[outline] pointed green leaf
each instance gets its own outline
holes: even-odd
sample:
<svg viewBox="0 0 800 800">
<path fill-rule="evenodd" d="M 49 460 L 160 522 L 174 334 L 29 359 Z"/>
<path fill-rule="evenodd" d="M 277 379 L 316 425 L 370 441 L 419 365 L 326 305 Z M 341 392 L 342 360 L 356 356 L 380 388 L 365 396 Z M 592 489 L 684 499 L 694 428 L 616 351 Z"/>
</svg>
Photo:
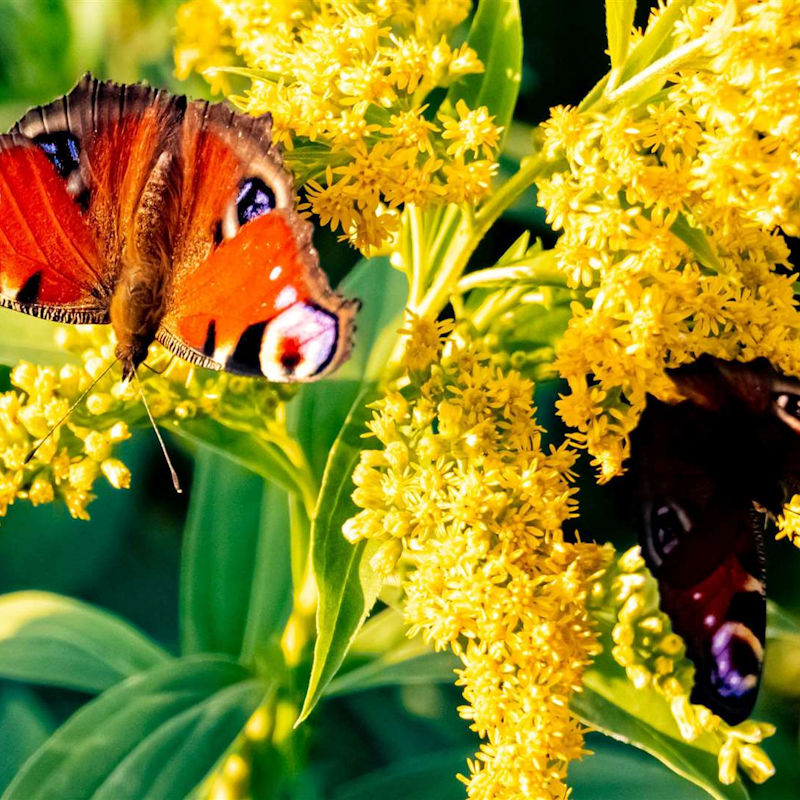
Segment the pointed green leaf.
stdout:
<svg viewBox="0 0 800 800">
<path fill-rule="evenodd" d="M 184 539 L 181 580 L 181 637 L 183 653 L 214 652 L 237 656 L 243 651 L 245 637 L 250 656 L 258 641 L 280 627 L 291 599 L 289 560 L 288 505 L 285 492 L 266 483 L 262 477 L 207 449 L 201 449 L 198 455 Z"/>
<path fill-rule="evenodd" d="M 520 87 L 523 45 L 521 19 L 518 0 L 480 0 L 466 41 L 476 52 L 484 67 L 484 72 L 477 74 L 467 75 L 450 87 L 441 109 L 453 114 L 458 101 L 463 100 L 471 110 L 485 105 L 496 124 L 503 127 L 505 134 L 509 130 Z"/>
<path fill-rule="evenodd" d="M 612 69 L 618 69 L 624 61 L 627 54 L 631 36 L 636 6 L 636 0 L 606 0 L 605 6 L 606 26 L 608 45 Z"/>
<path fill-rule="evenodd" d="M 209 417 L 203 418 L 199 417 L 164 426 L 178 436 L 215 452 L 259 475 L 286 490 L 303 495 L 307 488 L 299 481 L 297 470 L 280 447 L 257 437 L 251 433 L 234 430 Z"/>
<path fill-rule="evenodd" d="M 623 669 L 613 659 L 606 649 L 583 676 L 584 691 L 573 696 L 570 706 L 584 723 L 615 739 L 631 744 L 653 755 L 676 773 L 699 786 L 716 800 L 748 800 L 749 793 L 740 779 L 727 787 L 718 781 L 717 740 L 707 733 L 690 743 L 682 739 L 665 698 L 653 690 L 637 690 L 627 677 Z"/>
<path fill-rule="evenodd" d="M 268 692 L 266 685 L 253 679 L 245 667 L 223 658 L 191 657 L 166 663 L 112 688 L 79 710 L 41 746 L 3 795 L 3 800 L 149 800 L 181 800 L 206 777 Z"/>
<path fill-rule="evenodd" d="M 718 273 L 723 272 L 723 267 L 710 240 L 702 230 L 690 224 L 684 215 L 679 214 L 671 226 L 670 231 L 689 247 L 690 247 L 702 265 Z"/>
<path fill-rule="evenodd" d="M 377 596 L 379 582 L 369 568 L 364 541 L 354 546 L 342 536 L 343 523 L 359 511 L 350 497 L 353 490 L 352 475 L 365 443 L 362 437 L 372 413 L 365 405 L 377 398 L 376 388 L 372 387 L 363 390 L 357 399 L 331 451 L 324 475 L 312 529 L 312 563 L 319 596 L 317 611 L 317 632 L 312 669 L 300 721 L 308 715 L 319 699 L 325 687 L 336 673 Z"/>
<path fill-rule="evenodd" d="M 348 274 L 338 289 L 345 295 L 359 299 L 362 304 L 357 316 L 357 327 L 350 359 L 333 375 L 325 380 L 303 386 L 298 395 L 287 407 L 291 425 L 309 458 L 315 475 L 322 475 L 334 442 L 366 378 L 375 376 L 383 367 L 396 340 L 408 294 L 408 283 L 404 274 L 391 266 L 388 257 L 362 259 Z"/>
<path fill-rule="evenodd" d="M 74 689 L 90 693 L 102 691 L 124 679 L 167 660 L 169 655 L 143 634 L 113 615 L 90 605 L 62 596 L 45 592 L 27 591 L 0 596 L 0 677 Z"/>
<path fill-rule="evenodd" d="M 0 754 L 0 791 L 5 789 L 23 764 L 44 742 L 51 734 L 55 725 L 50 713 L 36 695 L 28 687 L 11 685 L 0 688 Z"/>
</svg>

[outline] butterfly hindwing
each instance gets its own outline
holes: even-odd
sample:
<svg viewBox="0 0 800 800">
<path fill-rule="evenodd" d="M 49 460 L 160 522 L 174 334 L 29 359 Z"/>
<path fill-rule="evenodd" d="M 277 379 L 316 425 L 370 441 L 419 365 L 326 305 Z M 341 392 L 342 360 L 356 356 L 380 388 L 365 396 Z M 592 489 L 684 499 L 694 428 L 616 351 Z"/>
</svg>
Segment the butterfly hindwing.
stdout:
<svg viewBox="0 0 800 800">
<path fill-rule="evenodd" d="M 704 704 L 732 725 L 750 715 L 757 693 L 765 642 L 766 606 L 764 591 L 763 532 L 770 518 L 779 515 L 789 486 L 800 478 L 800 381 L 779 374 L 765 358 L 741 364 L 703 356 L 698 361 L 667 372 L 687 400 L 672 406 L 650 397 L 638 426 L 631 436 L 632 470 L 637 481 L 640 503 L 640 539 L 646 562 L 658 581 L 662 609 L 671 618 L 674 630 L 683 637 L 696 670 L 692 701 Z"/>
<path fill-rule="evenodd" d="M 648 397 L 648 405 L 632 438 L 632 454 L 641 505 L 641 544 L 646 563 L 658 580 L 661 608 L 670 617 L 674 631 L 681 635 L 696 669 L 692 701 L 706 705 L 729 722 L 739 722 L 750 714 L 756 695 L 763 653 L 766 608 L 763 593 L 762 534 L 746 489 L 746 477 L 736 465 L 740 463 L 732 437 L 718 414 L 685 402 L 673 407 Z"/>
<path fill-rule="evenodd" d="M 311 226 L 294 212 L 294 193 L 290 174 L 283 168 L 281 157 L 270 145 L 270 119 L 237 116 L 223 107 L 194 102 L 188 107 L 181 141 L 183 194 L 168 309 L 157 338 L 182 357 L 204 366 L 278 380 L 301 380 L 313 378 L 336 367 L 349 353 L 355 306 L 330 290 L 311 243 Z"/>
</svg>

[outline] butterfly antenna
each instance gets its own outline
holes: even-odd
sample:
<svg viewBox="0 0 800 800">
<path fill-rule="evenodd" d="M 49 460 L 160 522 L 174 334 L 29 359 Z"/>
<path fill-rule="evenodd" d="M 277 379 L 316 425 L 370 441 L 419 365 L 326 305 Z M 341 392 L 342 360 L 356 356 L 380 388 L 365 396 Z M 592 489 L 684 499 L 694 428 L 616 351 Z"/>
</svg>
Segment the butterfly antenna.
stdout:
<svg viewBox="0 0 800 800">
<path fill-rule="evenodd" d="M 97 384 L 110 370 L 117 362 L 114 358 L 80 395 L 72 404 L 64 415 L 51 427 L 47 433 L 31 450 L 25 458 L 23 463 L 27 464 L 31 461 L 42 445 L 44 445 L 59 427 L 71 416 L 74 411 L 84 400 Z"/>
<path fill-rule="evenodd" d="M 169 469 L 175 491 L 180 495 L 183 491 L 177 473 L 172 463 L 163 439 L 152 414 L 144 392 L 143 386 L 139 378 L 138 373 L 134 371 L 133 376 L 139 389 L 142 401 L 151 424 L 159 443 Z"/>
</svg>

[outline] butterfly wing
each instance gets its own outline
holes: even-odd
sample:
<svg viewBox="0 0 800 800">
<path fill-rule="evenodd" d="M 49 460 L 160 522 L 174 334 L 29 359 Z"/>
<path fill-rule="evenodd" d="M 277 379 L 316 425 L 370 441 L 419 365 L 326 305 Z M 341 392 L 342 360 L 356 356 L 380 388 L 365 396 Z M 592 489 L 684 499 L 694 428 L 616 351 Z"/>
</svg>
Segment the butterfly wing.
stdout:
<svg viewBox="0 0 800 800">
<path fill-rule="evenodd" d="M 692 701 L 706 706 L 733 725 L 750 715 L 757 695 L 765 637 L 766 612 L 762 547 L 764 518 L 753 507 L 740 445 L 732 435 L 731 416 L 702 409 L 687 401 L 674 407 L 648 397 L 648 405 L 632 438 L 632 469 L 638 485 L 640 505 L 640 539 L 646 563 L 658 581 L 661 608 L 670 618 L 674 629 L 685 641 L 688 655 L 696 667 Z"/>
<path fill-rule="evenodd" d="M 0 305 L 42 317 L 79 322 L 106 322 L 108 299 L 102 279 L 102 260 L 94 237 L 79 206 L 68 192 L 66 183 L 44 151 L 32 140 L 20 135 L 14 134 L 0 137 Z"/>
<path fill-rule="evenodd" d="M 156 338 L 184 359 L 203 366 L 282 381 L 313 379 L 335 368 L 349 353 L 356 304 L 331 291 L 311 243 L 311 226 L 295 213 L 292 180 L 271 144 L 269 117 L 254 118 L 230 111 L 223 106 L 195 102 L 188 106 L 181 134 L 180 155 L 182 193 L 174 253 L 174 268 L 165 317 Z"/>
<path fill-rule="evenodd" d="M 134 232 L 143 228 L 141 199 L 158 159 L 175 139 L 185 101 L 142 86 L 127 86 L 97 81 L 87 74 L 68 95 L 28 112 L 7 135 L 0 137 L 0 304 L 35 315 L 72 322 L 107 323 L 110 300 L 125 253 L 141 244 Z"/>
</svg>

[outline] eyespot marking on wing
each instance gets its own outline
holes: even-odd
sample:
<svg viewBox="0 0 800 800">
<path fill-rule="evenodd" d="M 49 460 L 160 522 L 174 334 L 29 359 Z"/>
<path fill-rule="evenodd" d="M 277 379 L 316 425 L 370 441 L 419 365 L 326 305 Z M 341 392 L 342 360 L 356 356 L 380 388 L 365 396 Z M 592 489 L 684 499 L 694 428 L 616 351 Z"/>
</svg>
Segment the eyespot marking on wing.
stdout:
<svg viewBox="0 0 800 800">
<path fill-rule="evenodd" d="M 773 409 L 778 417 L 793 430 L 797 433 L 800 433 L 800 394 L 793 392 L 777 390 L 772 396 Z"/>
<path fill-rule="evenodd" d="M 319 374 L 330 364 L 336 353 L 339 336 L 339 323 L 336 315 L 318 306 L 303 302 L 295 302 L 271 320 L 266 329 L 260 351 L 260 365 L 262 374 L 270 380 L 304 380 Z"/>
<path fill-rule="evenodd" d="M 33 138 L 34 143 L 46 154 L 60 176 L 66 179 L 79 168 L 80 146 L 78 138 L 72 134 L 65 131 L 50 133 L 42 133 Z"/>
<path fill-rule="evenodd" d="M 683 536 L 690 532 L 692 528 L 691 519 L 685 510 L 674 501 L 666 500 L 657 500 L 647 505 L 645 521 L 648 533 L 647 542 L 647 550 L 653 565 L 657 568 L 661 566 L 665 559 L 680 542 Z"/>
<path fill-rule="evenodd" d="M 222 224 L 222 234 L 226 240 L 233 238 L 242 226 L 274 210 L 277 206 L 276 194 L 261 177 L 251 176 L 240 181 L 235 199 L 227 208 Z"/>
</svg>

